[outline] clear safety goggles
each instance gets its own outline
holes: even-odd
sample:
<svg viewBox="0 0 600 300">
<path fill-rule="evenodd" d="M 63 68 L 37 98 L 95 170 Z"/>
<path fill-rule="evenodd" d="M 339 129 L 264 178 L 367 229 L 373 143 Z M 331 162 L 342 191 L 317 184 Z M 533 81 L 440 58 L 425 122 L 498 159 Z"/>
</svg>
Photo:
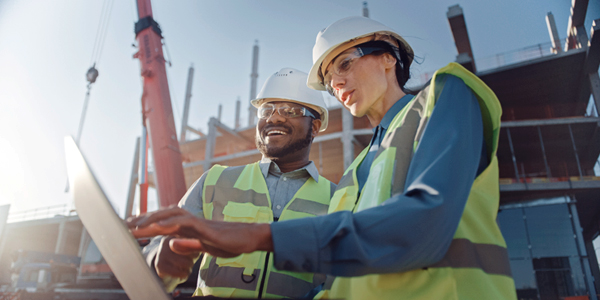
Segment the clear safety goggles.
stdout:
<svg viewBox="0 0 600 300">
<path fill-rule="evenodd" d="M 387 51 L 387 49 L 380 47 L 360 47 L 360 46 L 343 53 L 342 53 L 335 58 L 328 69 L 323 77 L 323 83 L 329 93 L 330 94 L 335 97 L 335 91 L 331 84 L 333 74 L 340 76 L 346 76 L 350 71 L 355 61 L 360 58 L 378 51 Z"/>
<path fill-rule="evenodd" d="M 279 114 L 279 115 L 285 118 L 294 118 L 299 117 L 306 116 L 310 117 L 314 119 L 319 119 L 305 107 L 298 107 L 282 106 L 277 108 L 274 104 L 270 103 L 264 103 L 257 111 L 257 117 L 260 119 L 267 119 L 271 117 L 276 110 Z"/>
</svg>

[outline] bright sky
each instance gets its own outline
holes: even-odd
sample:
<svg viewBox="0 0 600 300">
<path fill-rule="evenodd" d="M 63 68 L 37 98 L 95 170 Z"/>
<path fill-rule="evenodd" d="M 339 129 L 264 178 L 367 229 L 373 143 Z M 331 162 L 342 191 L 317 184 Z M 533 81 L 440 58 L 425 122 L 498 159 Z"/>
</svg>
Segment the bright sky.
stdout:
<svg viewBox="0 0 600 300">
<path fill-rule="evenodd" d="M 0 205 L 11 204 L 11 212 L 53 205 L 70 203 L 70 195 L 65 192 L 66 172 L 62 137 L 76 134 L 86 90 L 85 72 L 89 68 L 103 1 L 52 0 L 0 0 Z M 167 69 L 176 125 L 180 129 L 188 67 L 193 63 L 195 68 L 189 124 L 206 132 L 208 118 L 217 114 L 218 104 L 223 104 L 223 123 L 233 126 L 235 101 L 239 96 L 242 101 L 243 124 L 247 124 L 252 48 L 256 39 L 260 42 L 258 89 L 268 76 L 285 66 L 307 71 L 312 67 L 312 48 L 317 32 L 337 20 L 349 16 L 362 14 L 362 0 L 317 1 L 313 0 L 293 1 L 264 0 L 260 1 L 179 1 L 153 0 L 154 16 L 162 29 L 173 66 Z M 456 59 L 456 50 L 446 16 L 448 7 L 458 3 L 463 7 L 475 59 L 485 58 L 496 54 L 550 41 L 545 19 L 547 11 L 554 13 L 560 37 L 565 39 L 571 1 L 504 0 L 500 1 L 465 0 L 402 1 L 393 0 L 369 0 L 370 17 L 398 30 L 411 45 L 423 63 L 412 68 L 413 75 L 432 71 Z M 93 86 L 80 146 L 106 193 L 120 211 L 124 210 L 136 140 L 141 133 L 141 87 L 139 62 L 131 57 L 137 51 L 132 45 L 135 41 L 133 27 L 137 17 L 134 0 L 114 2 L 102 55 L 97 65 L 100 75 Z M 600 3 L 590 0 L 585 25 L 589 35 L 592 20 L 600 18 Z"/>
</svg>

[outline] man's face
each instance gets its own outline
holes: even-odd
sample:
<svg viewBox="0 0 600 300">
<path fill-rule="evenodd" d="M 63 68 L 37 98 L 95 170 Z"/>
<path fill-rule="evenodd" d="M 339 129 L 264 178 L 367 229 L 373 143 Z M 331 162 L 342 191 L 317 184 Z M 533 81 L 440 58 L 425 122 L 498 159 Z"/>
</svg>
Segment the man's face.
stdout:
<svg viewBox="0 0 600 300">
<path fill-rule="evenodd" d="M 304 107 L 296 103 L 280 101 L 266 103 L 274 105 L 275 110 L 271 116 L 265 119 L 259 119 L 257 124 L 256 143 L 257 149 L 266 157 L 276 160 L 284 156 L 289 155 L 309 147 L 313 138 L 317 134 L 320 124 L 319 120 L 314 122 L 312 118 L 307 116 L 301 116 L 293 118 L 287 118 L 282 116 L 278 113 L 277 109 L 284 107 Z"/>
</svg>

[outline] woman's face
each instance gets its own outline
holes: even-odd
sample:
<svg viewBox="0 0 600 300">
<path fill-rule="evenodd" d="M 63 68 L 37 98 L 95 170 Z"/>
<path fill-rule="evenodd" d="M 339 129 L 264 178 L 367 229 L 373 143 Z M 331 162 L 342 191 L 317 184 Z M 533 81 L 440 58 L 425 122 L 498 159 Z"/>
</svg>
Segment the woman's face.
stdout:
<svg viewBox="0 0 600 300">
<path fill-rule="evenodd" d="M 361 117 L 368 114 L 372 109 L 376 109 L 376 104 L 383 99 L 387 89 L 386 68 L 385 58 L 386 54 L 376 56 L 374 55 L 367 55 L 354 59 L 348 72 L 343 75 L 338 75 L 332 69 L 332 65 L 345 59 L 349 53 L 353 52 L 356 48 L 351 48 L 338 55 L 329 65 L 324 73 L 326 78 L 330 78 L 330 84 L 337 100 L 356 117 Z"/>
</svg>

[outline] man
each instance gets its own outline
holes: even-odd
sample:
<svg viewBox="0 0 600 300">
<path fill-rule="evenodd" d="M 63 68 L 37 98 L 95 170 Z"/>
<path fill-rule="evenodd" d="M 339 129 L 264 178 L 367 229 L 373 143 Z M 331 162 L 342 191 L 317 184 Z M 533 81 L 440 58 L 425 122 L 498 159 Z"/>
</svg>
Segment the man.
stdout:
<svg viewBox="0 0 600 300">
<path fill-rule="evenodd" d="M 331 202 L 330 215 L 265 225 L 225 224 L 202 221 L 178 210 L 166 210 L 130 222 L 130 226 L 139 226 L 133 233 L 142 236 L 168 232 L 190 239 L 177 240 L 175 244 L 191 249 L 199 249 L 225 257 L 258 250 L 274 252 L 275 266 L 284 270 L 316 272 L 338 276 L 331 287 L 325 286 L 324 297 L 352 299 L 516 299 L 514 283 L 511 277 L 506 245 L 495 221 L 499 203 L 497 149 L 501 110 L 499 102 L 493 93 L 482 81 L 459 65 L 452 63 L 436 72 L 428 85 L 416 96 L 409 95 L 405 87 L 414 53 L 409 44 L 394 30 L 368 18 L 350 17 L 336 22 L 319 33 L 313 51 L 313 64 L 307 84 L 311 88 L 330 91 L 354 116 L 367 116 L 375 131 L 369 146 L 356 158 L 341 180 Z M 248 243 L 250 237 L 256 242 Z"/>
<path fill-rule="evenodd" d="M 291 68 L 284 68 L 267 79 L 257 98 L 250 102 L 258 109 L 258 121 L 256 129 L 256 146 L 263 156 L 261 161 L 244 166 L 230 167 L 215 165 L 195 182 L 180 202 L 179 206 L 200 218 L 230 222 L 265 223 L 326 214 L 335 185 L 319 175 L 315 165 L 309 158 L 311 143 L 318 132 L 327 129 L 328 113 L 320 92 L 310 89 L 306 85 L 307 74 Z M 256 252 L 227 259 L 204 255 L 201 265 L 196 295 L 211 295 L 223 297 L 263 298 L 278 297 L 298 298 L 305 295 L 324 281 L 324 275 L 280 271 L 273 268 L 273 256 L 265 252 Z M 199 254 L 197 250 L 170 248 L 171 237 L 167 236 L 155 241 L 144 250 L 148 261 L 153 264 L 158 274 L 170 289 L 189 276 L 192 267 Z"/>
</svg>

